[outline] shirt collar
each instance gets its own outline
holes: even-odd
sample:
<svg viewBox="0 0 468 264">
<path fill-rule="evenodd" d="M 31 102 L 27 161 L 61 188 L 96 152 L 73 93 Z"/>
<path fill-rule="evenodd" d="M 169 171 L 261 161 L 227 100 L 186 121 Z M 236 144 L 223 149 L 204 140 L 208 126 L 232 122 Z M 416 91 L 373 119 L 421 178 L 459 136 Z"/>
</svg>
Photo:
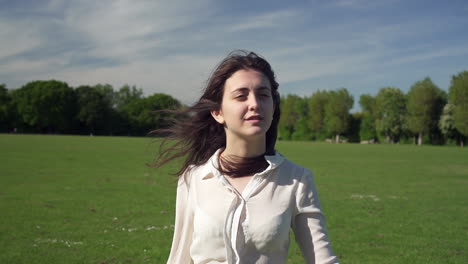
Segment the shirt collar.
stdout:
<svg viewBox="0 0 468 264">
<path fill-rule="evenodd" d="M 220 152 L 221 154 L 221 149 L 218 149 L 210 158 L 205 165 L 204 164 L 201 173 L 202 177 L 202 181 L 203 180 L 220 177 L 222 176 L 218 169 L 217 170 L 218 163 L 217 163 Z M 266 160 L 269 165 L 265 170 L 258 174 L 264 174 L 268 172 L 277 168 L 283 161 L 284 161 L 285 157 L 275 150 L 275 154 L 273 155 L 265 155 Z"/>
</svg>

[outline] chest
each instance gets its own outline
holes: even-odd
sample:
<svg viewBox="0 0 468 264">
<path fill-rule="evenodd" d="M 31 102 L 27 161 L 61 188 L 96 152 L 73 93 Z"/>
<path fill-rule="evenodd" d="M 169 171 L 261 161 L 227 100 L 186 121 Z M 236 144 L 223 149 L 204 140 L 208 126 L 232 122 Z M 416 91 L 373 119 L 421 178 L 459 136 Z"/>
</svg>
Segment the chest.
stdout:
<svg viewBox="0 0 468 264">
<path fill-rule="evenodd" d="M 289 233 L 295 204 L 292 189 L 285 186 L 279 186 L 271 182 L 261 182 L 249 192 L 250 196 L 246 197 L 241 196 L 227 187 L 213 181 L 211 186 L 205 186 L 207 191 L 197 192 L 196 202 L 197 206 L 194 217 L 194 231 L 196 236 L 203 237 L 203 241 L 225 241 L 226 237 L 232 238 L 237 237 L 240 241 L 234 242 L 239 245 L 246 244 L 250 244 L 259 250 L 264 251 L 275 250 L 285 247 L 289 242 Z M 230 185 L 237 190 L 244 191 L 251 179 L 247 182 L 239 181 L 235 181 Z"/>
<path fill-rule="evenodd" d="M 231 185 L 238 193 L 242 194 L 246 187 L 250 182 L 252 180 L 253 176 L 246 176 L 244 177 L 233 177 L 235 178 L 230 177 L 226 177 L 226 179 Z"/>
</svg>

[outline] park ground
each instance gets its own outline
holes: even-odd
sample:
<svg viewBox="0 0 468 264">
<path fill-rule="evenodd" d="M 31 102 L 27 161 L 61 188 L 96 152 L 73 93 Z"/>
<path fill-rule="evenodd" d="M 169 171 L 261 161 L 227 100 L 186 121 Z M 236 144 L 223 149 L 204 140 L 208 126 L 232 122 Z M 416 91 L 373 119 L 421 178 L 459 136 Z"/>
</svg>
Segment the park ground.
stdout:
<svg viewBox="0 0 468 264">
<path fill-rule="evenodd" d="M 171 244 L 173 229 L 176 178 L 172 174 L 180 167 L 180 161 L 175 161 L 160 169 L 148 167 L 158 149 L 158 141 L 150 138 L 20 135 L 0 134 L 0 249 L 0 263 L 165 263 Z M 334 251 L 339 257 L 341 263 L 438 263 L 468 263 L 468 148 L 432 146 L 333 144 L 306 142 L 291 142 L 279 141 L 277 150 L 294 162 L 313 170 Z M 288 263 L 303 263 L 300 252 L 292 237 Z"/>
</svg>

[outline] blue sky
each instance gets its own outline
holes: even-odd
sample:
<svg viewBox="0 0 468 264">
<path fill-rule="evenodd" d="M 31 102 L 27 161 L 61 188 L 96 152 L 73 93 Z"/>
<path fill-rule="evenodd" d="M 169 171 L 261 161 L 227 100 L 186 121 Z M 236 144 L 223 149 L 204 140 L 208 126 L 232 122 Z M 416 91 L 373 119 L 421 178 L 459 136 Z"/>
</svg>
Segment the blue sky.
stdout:
<svg viewBox="0 0 468 264">
<path fill-rule="evenodd" d="M 254 51 L 265 57 L 272 65 L 278 78 L 281 94 L 310 95 L 319 88 L 328 90 L 345 87 L 354 95 L 356 109 L 361 93 L 375 94 L 381 87 L 394 86 L 406 92 L 414 82 L 429 76 L 441 88 L 447 91 L 452 75 L 468 69 L 468 0 L 435 1 L 363 0 L 295 1 L 226 1 L 204 0 L 193 1 L 83 0 L 79 1 L 45 0 L 14 1 L 0 0 L 0 83 L 5 83 L 8 88 L 17 88 L 33 80 L 59 79 L 74 87 L 85 84 L 110 83 L 117 89 L 126 83 L 143 89 L 146 95 L 158 92 L 168 93 L 185 103 L 191 103 L 198 98 L 205 82 L 215 65 L 233 49 L 246 49 Z"/>
</svg>

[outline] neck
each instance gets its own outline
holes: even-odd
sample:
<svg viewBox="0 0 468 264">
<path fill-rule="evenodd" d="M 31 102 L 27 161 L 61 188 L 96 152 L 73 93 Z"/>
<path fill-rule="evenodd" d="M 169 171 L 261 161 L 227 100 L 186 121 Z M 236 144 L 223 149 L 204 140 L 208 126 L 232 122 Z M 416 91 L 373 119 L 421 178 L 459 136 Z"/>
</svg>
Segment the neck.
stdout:
<svg viewBox="0 0 468 264">
<path fill-rule="evenodd" d="M 266 150 L 266 140 L 265 135 L 262 135 L 249 140 L 236 137 L 227 136 L 226 141 L 226 147 L 221 156 L 234 156 L 246 158 L 250 158 L 259 156 L 264 154 Z"/>
</svg>

